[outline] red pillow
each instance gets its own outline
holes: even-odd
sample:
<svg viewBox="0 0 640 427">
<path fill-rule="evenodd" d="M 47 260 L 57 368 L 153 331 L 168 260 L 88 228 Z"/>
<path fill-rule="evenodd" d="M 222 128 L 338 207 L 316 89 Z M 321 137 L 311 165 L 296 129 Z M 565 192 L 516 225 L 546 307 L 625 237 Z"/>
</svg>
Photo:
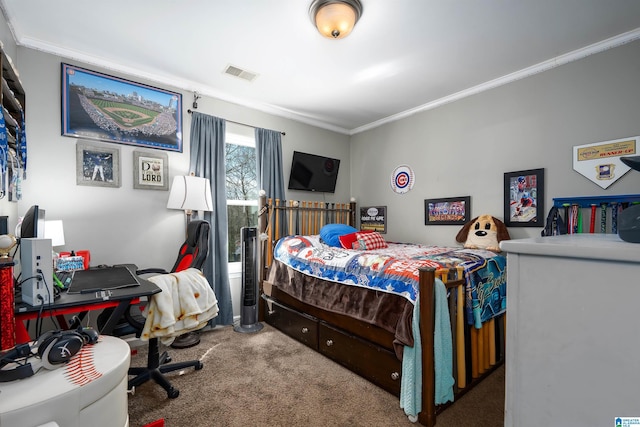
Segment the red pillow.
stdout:
<svg viewBox="0 0 640 427">
<path fill-rule="evenodd" d="M 380 233 L 376 232 L 370 232 L 368 233 L 356 233 L 356 237 L 357 241 L 354 245 L 354 249 L 365 250 L 372 250 L 376 249 L 387 248 L 388 245 Z"/>
<path fill-rule="evenodd" d="M 342 247 L 346 249 L 351 249 L 353 248 L 353 244 L 357 241 L 357 234 L 362 233 L 370 233 L 374 231 L 372 230 L 365 230 L 357 232 L 356 232 L 343 235 L 339 236 L 339 240 Z"/>
</svg>

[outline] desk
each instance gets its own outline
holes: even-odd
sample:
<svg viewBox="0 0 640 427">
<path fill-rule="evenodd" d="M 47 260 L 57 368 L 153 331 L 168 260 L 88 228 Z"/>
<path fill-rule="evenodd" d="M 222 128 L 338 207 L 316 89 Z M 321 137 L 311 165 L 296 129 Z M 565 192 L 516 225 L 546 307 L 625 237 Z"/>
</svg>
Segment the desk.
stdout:
<svg viewBox="0 0 640 427">
<path fill-rule="evenodd" d="M 87 312 L 93 310 L 101 310 L 105 308 L 114 308 L 113 312 L 99 333 L 109 335 L 122 317 L 129 305 L 138 303 L 141 297 L 148 297 L 161 291 L 155 284 L 137 276 L 140 286 L 83 294 L 69 294 L 65 291 L 51 304 L 46 305 L 42 310 L 41 316 L 57 316 Z M 23 303 L 15 305 L 16 333 L 16 344 L 28 342 L 30 338 L 23 322 L 30 319 L 36 319 L 40 313 L 41 306 L 33 306 Z M 126 266 L 135 273 L 136 267 L 132 265 Z"/>
</svg>

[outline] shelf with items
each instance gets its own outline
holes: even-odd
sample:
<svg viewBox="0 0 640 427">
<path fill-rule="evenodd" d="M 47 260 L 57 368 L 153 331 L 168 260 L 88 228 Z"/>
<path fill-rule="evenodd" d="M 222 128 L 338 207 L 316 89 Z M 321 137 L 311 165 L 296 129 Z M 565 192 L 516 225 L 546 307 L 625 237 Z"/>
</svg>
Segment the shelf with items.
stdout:
<svg viewBox="0 0 640 427">
<path fill-rule="evenodd" d="M 625 203 L 629 204 L 640 203 L 640 194 L 633 195 L 619 195 L 597 196 L 585 196 L 573 197 L 553 198 L 554 206 L 559 208 L 564 206 L 577 204 L 582 208 L 588 208 L 593 205 L 600 206 L 603 204 L 610 205 L 615 204 L 621 204 Z"/>
<path fill-rule="evenodd" d="M 18 133 L 24 119 L 26 98 L 24 89 L 12 60 L 4 51 L 0 45 L 1 93 L 0 97 L 2 108 L 2 113 L 5 121 L 9 146 L 15 148 L 18 141 Z"/>
<path fill-rule="evenodd" d="M 585 196 L 554 198 L 553 203 L 554 207 L 558 208 L 567 226 L 569 234 L 580 233 L 617 233 L 617 219 L 620 212 L 629 206 L 635 204 L 640 204 L 640 194 L 625 195 Z"/>
</svg>

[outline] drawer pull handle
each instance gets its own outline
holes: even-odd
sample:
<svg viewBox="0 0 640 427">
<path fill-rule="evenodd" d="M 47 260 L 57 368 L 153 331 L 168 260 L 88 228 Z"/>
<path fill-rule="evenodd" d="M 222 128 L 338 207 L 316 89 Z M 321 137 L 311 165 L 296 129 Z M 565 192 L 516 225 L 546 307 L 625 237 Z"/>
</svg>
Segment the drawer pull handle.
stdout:
<svg viewBox="0 0 640 427">
<path fill-rule="evenodd" d="M 400 374 L 397 372 L 393 372 L 391 375 L 391 379 L 394 380 L 394 381 L 399 379 L 400 378 Z"/>
<path fill-rule="evenodd" d="M 334 344 L 332 340 L 331 341 L 330 339 L 326 341 L 326 345 L 329 347 L 333 345 Z"/>
<path fill-rule="evenodd" d="M 305 334 L 306 334 L 310 331 L 309 330 L 307 327 L 303 327 L 302 329 L 302 333 Z"/>
</svg>

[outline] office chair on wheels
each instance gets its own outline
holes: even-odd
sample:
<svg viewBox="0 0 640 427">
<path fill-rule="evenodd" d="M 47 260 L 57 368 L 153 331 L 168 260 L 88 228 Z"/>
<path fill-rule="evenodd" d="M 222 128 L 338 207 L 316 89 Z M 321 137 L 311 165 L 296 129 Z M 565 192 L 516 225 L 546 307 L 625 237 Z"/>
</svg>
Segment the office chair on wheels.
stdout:
<svg viewBox="0 0 640 427">
<path fill-rule="evenodd" d="M 128 382 L 128 388 L 131 389 L 148 381 L 153 380 L 165 389 L 169 398 L 177 398 L 180 392 L 167 379 L 163 374 L 186 368 L 193 367 L 197 370 L 203 369 L 203 365 L 199 360 L 171 363 L 171 359 L 166 351 L 159 353 L 159 339 L 155 337 L 149 339 L 147 365 L 143 367 L 130 367 L 128 372 L 129 376 L 134 376 Z M 202 266 L 208 255 L 210 227 L 209 222 L 202 220 L 194 220 L 189 223 L 187 229 L 187 238 L 180 248 L 176 262 L 170 272 L 162 269 L 153 268 L 138 270 L 137 275 L 145 275 L 151 273 L 164 274 L 177 272 L 191 268 L 202 270 Z M 140 338 L 146 320 L 142 315 L 142 307 L 134 305 L 128 308 L 122 321 L 113 329 L 113 335 L 118 336 L 129 335 L 133 333 Z"/>
</svg>

